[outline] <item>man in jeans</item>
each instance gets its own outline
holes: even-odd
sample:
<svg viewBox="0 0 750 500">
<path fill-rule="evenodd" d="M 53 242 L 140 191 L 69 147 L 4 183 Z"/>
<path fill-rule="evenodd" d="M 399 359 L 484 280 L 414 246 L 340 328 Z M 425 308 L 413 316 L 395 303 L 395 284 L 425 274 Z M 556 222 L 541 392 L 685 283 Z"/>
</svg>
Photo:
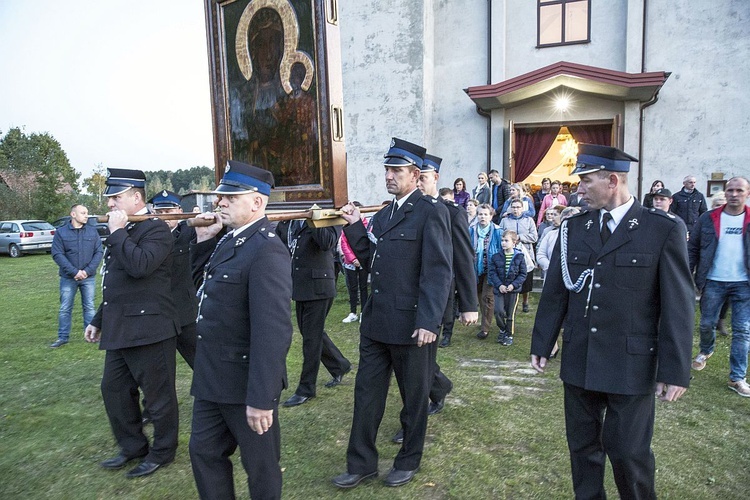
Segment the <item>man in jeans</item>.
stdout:
<svg viewBox="0 0 750 500">
<path fill-rule="evenodd" d="M 730 354 L 730 371 L 728 387 L 744 397 L 750 397 L 750 387 L 745 380 L 748 360 L 748 349 L 750 345 L 750 260 L 750 207 L 745 206 L 750 192 L 750 181 L 742 177 L 734 177 L 728 181 L 725 190 L 727 200 L 726 204 L 702 215 L 691 231 L 688 250 L 691 270 L 695 270 L 695 284 L 701 292 L 700 351 L 692 363 L 692 369 L 702 370 L 713 353 L 715 344 L 715 327 L 723 304 L 727 299 L 732 305 L 732 338 Z"/>
<path fill-rule="evenodd" d="M 79 203 L 71 207 L 70 222 L 59 228 L 55 233 L 51 250 L 51 254 L 53 259 L 59 267 L 60 285 L 60 299 L 58 339 L 49 346 L 53 348 L 58 348 L 68 343 L 71 326 L 71 318 L 76 293 L 80 288 L 83 313 L 83 328 L 89 324 L 95 313 L 94 303 L 96 270 L 101 261 L 103 253 L 100 238 L 95 227 L 87 224 L 88 220 L 88 209 Z"/>
</svg>

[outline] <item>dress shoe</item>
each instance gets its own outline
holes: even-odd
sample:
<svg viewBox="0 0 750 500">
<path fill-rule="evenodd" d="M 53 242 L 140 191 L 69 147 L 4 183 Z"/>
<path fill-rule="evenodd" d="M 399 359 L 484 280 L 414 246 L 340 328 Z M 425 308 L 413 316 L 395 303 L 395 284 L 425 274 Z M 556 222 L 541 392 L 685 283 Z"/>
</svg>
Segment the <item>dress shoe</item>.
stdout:
<svg viewBox="0 0 750 500">
<path fill-rule="evenodd" d="M 450 346 L 450 342 L 451 338 L 452 337 L 444 335 L 439 345 L 439 347 L 445 348 Z"/>
<path fill-rule="evenodd" d="M 147 461 L 143 461 L 143 462 L 125 474 L 127 478 L 133 478 L 146 476 L 151 474 L 161 467 L 168 464 L 160 464 L 152 462 Z"/>
<path fill-rule="evenodd" d="M 402 444 L 404 440 L 404 433 L 403 428 L 402 428 L 397 431 L 397 432 L 392 438 L 391 442 L 398 444 Z"/>
<path fill-rule="evenodd" d="M 350 372 L 351 370 L 351 366 L 349 366 L 344 372 L 339 375 L 332 377 L 332 379 L 325 384 L 326 389 L 327 388 L 332 388 L 337 386 L 341 384 L 342 382 L 343 376 Z"/>
<path fill-rule="evenodd" d="M 293 395 L 283 403 L 283 406 L 288 407 L 292 407 L 301 405 L 307 402 L 311 397 L 304 396 L 300 396 L 296 394 Z"/>
<path fill-rule="evenodd" d="M 130 461 L 140 457 L 129 457 L 123 454 L 119 454 L 118 456 L 105 460 L 100 463 L 100 466 L 107 469 L 119 469 L 123 467 Z"/>
<path fill-rule="evenodd" d="M 479 331 L 476 335 L 477 338 L 481 340 L 483 340 L 487 338 L 489 333 L 484 331 Z"/>
<path fill-rule="evenodd" d="M 431 402 L 429 403 L 428 412 L 428 416 L 434 415 L 442 411 L 445 405 L 445 399 L 442 399 L 436 403 L 435 402 Z"/>
<path fill-rule="evenodd" d="M 410 471 L 400 470 L 393 468 L 388 474 L 384 482 L 385 485 L 391 487 L 395 487 L 404 485 L 410 482 L 419 469 L 411 470 Z"/>
<path fill-rule="evenodd" d="M 362 481 L 377 477 L 379 471 L 375 471 L 370 473 L 364 474 L 356 474 L 344 473 L 332 479 L 333 484 L 338 487 L 344 489 L 353 488 L 360 484 Z"/>
<path fill-rule="evenodd" d="M 58 348 L 67 344 L 68 342 L 69 341 L 65 340 L 58 339 L 49 346 L 51 348 Z"/>
</svg>

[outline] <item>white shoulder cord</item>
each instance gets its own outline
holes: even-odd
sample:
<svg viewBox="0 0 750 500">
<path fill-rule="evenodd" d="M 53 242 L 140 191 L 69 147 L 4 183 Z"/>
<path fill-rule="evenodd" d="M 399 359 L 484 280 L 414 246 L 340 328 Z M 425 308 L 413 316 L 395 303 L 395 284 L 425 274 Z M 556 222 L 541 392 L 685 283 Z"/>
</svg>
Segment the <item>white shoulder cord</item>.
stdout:
<svg viewBox="0 0 750 500">
<path fill-rule="evenodd" d="M 582 272 L 575 283 L 573 283 L 569 272 L 567 260 L 567 239 L 568 230 L 567 220 L 562 223 L 560 231 L 561 245 L 561 268 L 564 285 L 567 289 L 576 293 L 580 293 L 584 286 L 587 279 L 590 277 L 591 281 L 588 287 L 589 290 L 584 315 L 586 318 L 588 310 L 591 296 L 594 274 L 594 269 L 587 269 Z"/>
</svg>

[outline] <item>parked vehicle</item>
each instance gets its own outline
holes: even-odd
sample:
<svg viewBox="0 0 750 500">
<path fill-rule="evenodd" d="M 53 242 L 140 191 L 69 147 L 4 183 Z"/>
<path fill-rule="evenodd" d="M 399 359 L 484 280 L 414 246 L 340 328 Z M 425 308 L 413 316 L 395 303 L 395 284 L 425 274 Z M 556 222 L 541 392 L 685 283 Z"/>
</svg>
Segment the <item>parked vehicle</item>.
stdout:
<svg viewBox="0 0 750 500">
<path fill-rule="evenodd" d="M 100 222 L 96 221 L 99 216 L 95 215 L 90 215 L 87 223 L 96 227 L 97 231 L 102 242 L 109 236 L 109 231 L 107 223 Z M 55 220 L 52 224 L 56 229 L 66 224 L 70 221 L 70 216 L 68 215 Z"/>
<path fill-rule="evenodd" d="M 0 253 L 6 253 L 15 258 L 32 251 L 50 251 L 55 232 L 54 226 L 46 221 L 34 220 L 11 220 L 9 221 L 0 221 Z"/>
</svg>

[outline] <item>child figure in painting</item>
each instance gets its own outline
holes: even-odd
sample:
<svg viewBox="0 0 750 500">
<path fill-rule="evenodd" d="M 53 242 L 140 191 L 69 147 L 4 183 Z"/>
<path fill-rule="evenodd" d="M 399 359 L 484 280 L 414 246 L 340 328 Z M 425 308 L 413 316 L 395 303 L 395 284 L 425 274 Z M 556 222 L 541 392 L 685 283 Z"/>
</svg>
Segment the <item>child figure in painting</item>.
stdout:
<svg viewBox="0 0 750 500">
<path fill-rule="evenodd" d="M 518 234 L 511 230 L 506 230 L 503 234 L 501 241 L 502 251 L 493 255 L 489 268 L 488 280 L 493 289 L 495 295 L 494 312 L 496 323 L 500 331 L 497 338 L 497 342 L 504 346 L 509 346 L 513 345 L 514 320 L 516 309 L 518 304 L 519 292 L 527 276 L 527 271 L 524 254 L 520 249 L 516 248 L 519 238 Z"/>
</svg>

